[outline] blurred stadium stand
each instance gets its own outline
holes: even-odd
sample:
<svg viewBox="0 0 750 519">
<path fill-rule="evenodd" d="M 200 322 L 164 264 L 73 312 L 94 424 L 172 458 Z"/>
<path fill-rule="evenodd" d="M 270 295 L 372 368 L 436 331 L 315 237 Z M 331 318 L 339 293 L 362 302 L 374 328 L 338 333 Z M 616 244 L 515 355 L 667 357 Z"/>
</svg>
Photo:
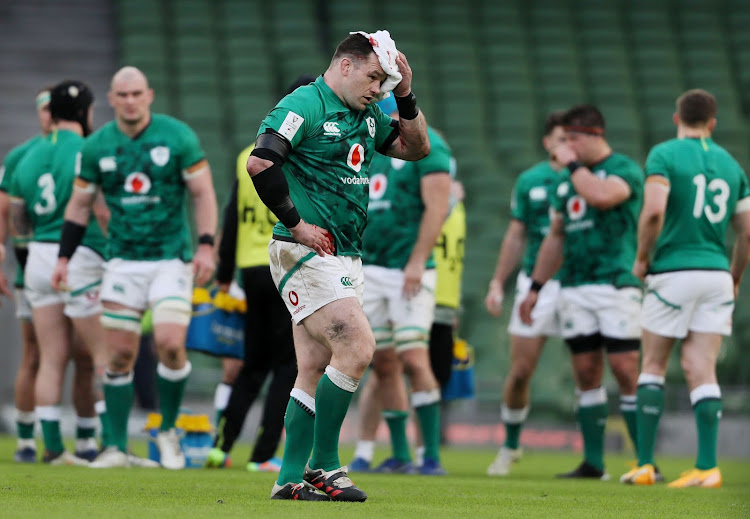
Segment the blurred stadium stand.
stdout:
<svg viewBox="0 0 750 519">
<path fill-rule="evenodd" d="M 517 173 L 545 157 L 539 139 L 545 113 L 585 101 L 599 105 L 607 119 L 608 139 L 614 148 L 642 162 L 650 146 L 675 135 L 671 120 L 676 96 L 688 88 L 702 87 L 716 94 L 720 106 L 715 139 L 750 169 L 750 3 L 745 0 L 466 0 L 459 2 L 436 0 L 271 0 L 114 0 L 118 63 L 138 66 L 147 74 L 157 94 L 154 108 L 184 119 L 197 130 L 213 168 L 220 203 L 224 202 L 232 181 L 236 154 L 253 139 L 259 123 L 289 83 L 301 73 L 323 73 L 337 43 L 350 31 L 388 29 L 414 70 L 414 90 L 430 123 L 445 134 L 457 157 L 460 179 L 467 189 L 468 231 L 461 334 L 476 348 L 479 401 L 498 406 L 503 374 L 508 364 L 506 326 L 512 298 L 508 296 L 504 317 L 493 321 L 484 311 L 483 300 L 509 216 L 509 195 Z M 726 397 L 725 408 L 750 413 L 750 364 L 738 361 L 741 347 L 750 340 L 750 286 L 747 282 L 735 318 L 735 336 L 725 342 L 719 369 Z M 535 408 L 569 417 L 574 393 L 566 349 L 558 340 L 549 343 L 533 385 Z M 36 76 L 20 64 L 30 75 L 15 78 L 12 92 L 25 108 L 12 112 L 11 117 L 27 118 L 29 90 L 37 88 Z M 668 379 L 679 384 L 668 398 L 675 407 L 689 406 L 678 362 L 672 362 Z M 0 134 L 1 153 L 21 139 Z M 45 48 L 30 36 L 15 43 Z M 76 0 L 85 10 L 103 2 Z M 105 60 L 109 57 L 94 55 L 90 60 Z"/>
</svg>

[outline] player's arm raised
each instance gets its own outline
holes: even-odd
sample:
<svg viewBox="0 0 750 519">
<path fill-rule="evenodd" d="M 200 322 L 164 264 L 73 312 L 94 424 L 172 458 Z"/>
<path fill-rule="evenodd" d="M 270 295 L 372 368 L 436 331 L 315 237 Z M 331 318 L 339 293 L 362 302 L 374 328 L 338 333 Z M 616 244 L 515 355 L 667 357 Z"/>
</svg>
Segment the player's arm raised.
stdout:
<svg viewBox="0 0 750 519">
<path fill-rule="evenodd" d="M 590 169 L 583 164 L 578 162 L 577 156 L 570 146 L 563 144 L 554 149 L 554 157 L 559 163 L 567 165 L 570 172 L 570 179 L 577 193 L 585 199 L 586 203 L 598 209 L 605 210 L 618 206 L 629 198 L 632 190 L 625 180 L 615 175 L 611 175 L 604 178 L 600 178 L 592 173 Z"/>
<path fill-rule="evenodd" d="M 194 208 L 196 227 L 199 237 L 199 244 L 193 260 L 193 267 L 196 285 L 202 285 L 209 281 L 215 270 L 215 262 L 213 254 L 213 242 L 216 231 L 218 219 L 218 209 L 210 167 L 206 160 L 201 160 L 186 170 L 184 176 L 187 187 L 192 197 Z"/>
<path fill-rule="evenodd" d="M 399 135 L 387 150 L 386 155 L 411 161 L 418 160 L 427 156 L 430 151 L 430 146 L 425 118 L 422 112 L 417 108 L 416 99 L 411 90 L 412 72 L 404 54 L 399 51 L 399 56 L 396 60 L 403 79 L 393 90 L 399 113 L 398 131 Z"/>
</svg>

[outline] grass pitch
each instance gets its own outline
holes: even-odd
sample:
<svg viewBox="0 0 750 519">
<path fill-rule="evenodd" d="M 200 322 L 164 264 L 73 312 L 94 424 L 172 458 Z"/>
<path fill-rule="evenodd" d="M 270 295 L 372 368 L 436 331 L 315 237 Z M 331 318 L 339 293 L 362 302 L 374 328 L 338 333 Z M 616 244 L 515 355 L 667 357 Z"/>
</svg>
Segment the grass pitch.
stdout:
<svg viewBox="0 0 750 519">
<path fill-rule="evenodd" d="M 495 454 L 494 450 L 458 448 L 444 449 L 443 462 L 450 475 L 443 477 L 353 474 L 354 481 L 370 495 L 366 503 L 310 503 L 270 501 L 269 496 L 275 477 L 271 474 L 249 473 L 243 468 L 250 449 L 242 444 L 233 451 L 234 467 L 220 470 L 190 469 L 175 472 L 159 469 L 121 469 L 99 470 L 76 467 L 53 467 L 40 464 L 22 465 L 11 462 L 15 439 L 0 435 L 0 518 L 181 518 L 309 518 L 315 516 L 355 518 L 443 518 L 516 517 L 526 519 L 545 517 L 564 518 L 570 517 L 659 519 L 666 518 L 750 518 L 750 461 L 720 460 L 725 485 L 720 490 L 700 489 L 672 490 L 662 484 L 651 487 L 628 487 L 616 481 L 627 469 L 627 458 L 611 455 L 606 460 L 612 480 L 607 482 L 556 480 L 552 474 L 573 469 L 581 459 L 577 453 L 528 452 L 507 478 L 491 478 L 484 475 Z M 660 458 L 658 463 L 669 481 L 693 465 L 691 458 Z M 342 449 L 342 463 L 350 460 L 352 449 Z M 138 444 L 135 452 L 145 454 L 145 445 Z M 376 462 L 385 457 L 385 451 L 376 454 Z"/>
</svg>

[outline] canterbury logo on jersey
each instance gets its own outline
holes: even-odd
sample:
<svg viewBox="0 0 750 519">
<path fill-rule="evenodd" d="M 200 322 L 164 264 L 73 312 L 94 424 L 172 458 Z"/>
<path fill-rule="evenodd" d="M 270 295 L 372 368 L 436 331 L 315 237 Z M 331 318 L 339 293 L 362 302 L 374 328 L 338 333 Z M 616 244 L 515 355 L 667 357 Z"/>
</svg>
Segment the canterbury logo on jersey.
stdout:
<svg viewBox="0 0 750 519">
<path fill-rule="evenodd" d="M 342 277 L 340 281 L 341 281 L 342 285 L 346 287 L 353 287 L 353 285 L 350 279 L 350 277 Z"/>
<path fill-rule="evenodd" d="M 338 126 L 339 123 L 335 122 L 325 122 L 323 125 L 324 135 L 329 136 L 341 136 L 341 131 Z"/>
</svg>

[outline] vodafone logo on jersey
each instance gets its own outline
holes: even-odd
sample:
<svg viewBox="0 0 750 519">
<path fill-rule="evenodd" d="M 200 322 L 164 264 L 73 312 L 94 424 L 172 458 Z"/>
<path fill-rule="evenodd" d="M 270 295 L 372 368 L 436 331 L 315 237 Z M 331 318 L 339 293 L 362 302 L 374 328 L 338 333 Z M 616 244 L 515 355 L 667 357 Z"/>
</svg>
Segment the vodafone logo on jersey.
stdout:
<svg viewBox="0 0 750 519">
<path fill-rule="evenodd" d="M 566 206 L 569 217 L 572 221 L 579 220 L 585 215 L 587 206 L 585 200 L 580 196 L 577 195 L 570 198 L 567 202 L 567 206 Z"/>
<path fill-rule="evenodd" d="M 141 172 L 133 172 L 126 179 L 124 188 L 126 192 L 137 194 L 145 194 L 149 192 L 151 187 L 151 182 L 148 176 Z"/>
<path fill-rule="evenodd" d="M 369 196 L 371 200 L 378 200 L 383 196 L 386 191 L 388 182 L 387 176 L 381 173 L 379 173 L 370 177 L 369 190 Z"/>
<path fill-rule="evenodd" d="M 365 156 L 365 150 L 363 146 L 358 143 L 354 143 L 350 149 L 347 158 L 347 165 L 351 168 L 356 172 L 360 172 Z"/>
</svg>

